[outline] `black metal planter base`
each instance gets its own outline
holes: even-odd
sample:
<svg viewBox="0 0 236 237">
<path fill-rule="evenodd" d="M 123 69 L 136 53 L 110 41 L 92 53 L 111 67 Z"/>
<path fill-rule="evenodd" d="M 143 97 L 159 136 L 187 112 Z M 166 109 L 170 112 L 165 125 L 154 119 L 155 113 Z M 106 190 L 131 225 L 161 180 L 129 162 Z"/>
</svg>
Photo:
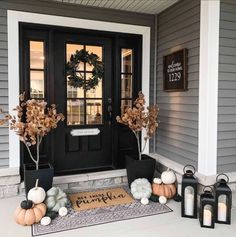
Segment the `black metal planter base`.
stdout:
<svg viewBox="0 0 236 237">
<path fill-rule="evenodd" d="M 26 165 L 28 164 L 24 165 L 24 176 L 25 192 L 27 196 L 28 191 L 35 186 L 36 180 L 39 179 L 39 181 L 38 186 L 43 188 L 45 191 L 49 190 L 52 186 L 53 179 L 54 173 L 54 168 L 50 165 L 52 164 L 40 164 L 38 170 L 36 170 L 35 165 Z"/>
<path fill-rule="evenodd" d="M 137 160 L 135 159 L 130 156 L 126 156 L 126 165 L 128 181 L 129 187 L 134 180 L 138 178 L 144 178 L 148 179 L 150 183 L 152 183 L 155 169 L 156 165 L 156 160 L 152 158 L 147 155 L 142 155 L 142 160 Z"/>
</svg>

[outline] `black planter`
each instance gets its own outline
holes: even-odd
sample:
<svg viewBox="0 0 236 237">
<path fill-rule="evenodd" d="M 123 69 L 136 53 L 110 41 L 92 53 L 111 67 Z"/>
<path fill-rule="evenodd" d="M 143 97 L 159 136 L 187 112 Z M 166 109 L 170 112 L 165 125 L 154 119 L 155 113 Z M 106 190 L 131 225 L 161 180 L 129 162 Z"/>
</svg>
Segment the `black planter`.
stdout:
<svg viewBox="0 0 236 237">
<path fill-rule="evenodd" d="M 44 188 L 45 191 L 49 190 L 52 186 L 53 179 L 54 173 L 54 169 L 49 163 L 47 164 L 40 164 L 38 170 L 36 170 L 35 165 L 24 165 L 24 176 L 25 192 L 27 196 L 28 191 L 35 186 L 36 180 L 39 179 L 39 181 L 38 186 Z"/>
<path fill-rule="evenodd" d="M 155 169 L 156 165 L 156 160 L 146 155 L 142 155 L 142 159 L 140 160 L 134 159 L 134 158 L 130 156 L 126 156 L 126 165 L 128 181 L 129 187 L 133 181 L 138 178 L 144 178 L 148 179 L 150 183 L 152 183 Z"/>
</svg>

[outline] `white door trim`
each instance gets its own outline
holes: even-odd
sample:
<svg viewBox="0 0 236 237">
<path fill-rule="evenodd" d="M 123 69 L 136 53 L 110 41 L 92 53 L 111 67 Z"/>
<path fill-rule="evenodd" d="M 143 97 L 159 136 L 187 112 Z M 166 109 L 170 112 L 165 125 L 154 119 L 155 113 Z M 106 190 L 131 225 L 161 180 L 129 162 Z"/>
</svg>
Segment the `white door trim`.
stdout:
<svg viewBox="0 0 236 237">
<path fill-rule="evenodd" d="M 218 77 L 219 55 L 219 31 L 220 9 L 220 0 L 210 1 L 201 0 L 200 31 L 200 49 L 199 80 L 199 114 L 198 143 L 198 172 L 205 175 L 213 175 L 217 173 L 217 132 L 218 110 Z"/>
<path fill-rule="evenodd" d="M 146 102 L 148 106 L 149 102 L 149 96 L 150 74 L 150 27 L 126 24 L 108 22 L 75 18 L 71 18 L 67 17 L 26 12 L 7 10 L 8 36 L 8 67 L 9 75 L 8 73 L 9 89 L 9 112 L 12 112 L 11 109 L 16 106 L 19 102 L 18 96 L 19 92 L 19 22 L 35 23 L 40 24 L 69 27 L 98 30 L 117 32 L 138 34 L 142 35 L 143 39 L 142 46 L 142 90 L 146 97 Z M 9 160 L 10 158 L 9 167 L 20 167 L 20 149 L 19 140 L 17 136 L 11 131 L 9 131 Z M 149 153 L 149 145 L 148 143 L 144 152 L 145 153 Z"/>
</svg>

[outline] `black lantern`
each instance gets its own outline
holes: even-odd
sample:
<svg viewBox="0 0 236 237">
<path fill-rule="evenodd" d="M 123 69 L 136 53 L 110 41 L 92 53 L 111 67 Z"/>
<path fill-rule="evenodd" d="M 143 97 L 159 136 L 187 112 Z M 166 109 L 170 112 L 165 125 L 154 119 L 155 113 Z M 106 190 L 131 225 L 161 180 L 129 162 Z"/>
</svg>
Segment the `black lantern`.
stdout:
<svg viewBox="0 0 236 237">
<path fill-rule="evenodd" d="M 183 170 L 184 174 L 182 177 L 182 194 L 181 213 L 182 217 L 195 218 L 197 218 L 197 192 L 198 182 L 196 178 L 194 176 L 195 172 L 195 168 L 191 165 L 186 165 Z M 190 167 L 191 169 L 186 170 L 187 167 Z"/>
<path fill-rule="evenodd" d="M 215 199 L 213 195 L 213 190 L 210 186 L 206 186 L 203 190 L 204 193 L 200 195 L 200 204 L 199 219 L 201 227 L 212 228 L 214 228 L 215 216 Z M 207 188 L 209 189 L 211 190 L 207 190 Z"/>
<path fill-rule="evenodd" d="M 231 222 L 231 218 L 232 198 L 232 192 L 228 185 L 227 184 L 229 181 L 229 177 L 225 174 L 220 174 L 216 177 L 215 192 L 215 207 L 216 211 L 215 220 L 216 223 L 230 224 Z M 224 176 L 226 179 L 220 178 L 220 176 Z"/>
</svg>

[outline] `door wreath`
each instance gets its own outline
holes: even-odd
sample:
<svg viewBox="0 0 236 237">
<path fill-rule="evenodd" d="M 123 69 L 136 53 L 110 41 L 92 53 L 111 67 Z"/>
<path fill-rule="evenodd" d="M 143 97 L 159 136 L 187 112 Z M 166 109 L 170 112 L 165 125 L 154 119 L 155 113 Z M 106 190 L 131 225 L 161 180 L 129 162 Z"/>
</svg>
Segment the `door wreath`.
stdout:
<svg viewBox="0 0 236 237">
<path fill-rule="evenodd" d="M 76 50 L 75 54 L 71 54 L 70 60 L 66 65 L 66 74 L 68 78 L 68 84 L 73 87 L 76 88 L 82 88 L 87 91 L 87 90 L 94 89 L 98 84 L 98 82 L 104 78 L 104 66 L 103 62 L 99 59 L 98 55 L 94 54 L 95 53 L 90 53 L 84 49 L 80 49 L 82 50 Z M 87 63 L 91 66 L 93 66 L 93 68 L 91 72 L 91 77 L 84 79 L 84 78 L 83 74 L 79 70 L 79 66 L 80 62 Z"/>
</svg>

